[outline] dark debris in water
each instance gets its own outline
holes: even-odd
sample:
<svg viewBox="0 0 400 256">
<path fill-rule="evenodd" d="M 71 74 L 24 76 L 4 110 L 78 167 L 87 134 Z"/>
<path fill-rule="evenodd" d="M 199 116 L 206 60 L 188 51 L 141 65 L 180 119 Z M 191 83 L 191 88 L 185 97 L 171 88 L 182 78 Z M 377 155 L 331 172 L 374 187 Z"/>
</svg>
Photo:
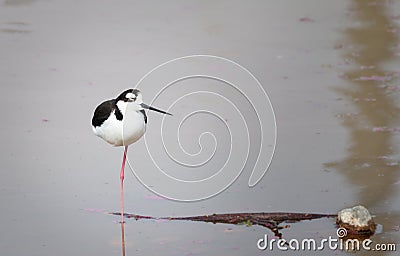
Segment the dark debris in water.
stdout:
<svg viewBox="0 0 400 256">
<path fill-rule="evenodd" d="M 315 20 L 309 17 L 302 17 L 298 19 L 300 20 L 298 21 L 303 22 L 311 22 L 309 23 L 315 22 Z"/>
<path fill-rule="evenodd" d="M 338 216 L 335 214 L 324 214 L 302 213 L 284 213 L 280 212 L 274 213 L 266 213 L 262 212 L 260 213 L 239 213 L 217 214 L 206 215 L 200 216 L 178 217 L 155 217 L 131 214 L 126 213 L 123 215 L 127 218 L 134 218 L 137 220 L 142 219 L 165 220 L 176 220 L 195 221 L 216 223 L 233 224 L 244 224 L 247 226 L 255 225 L 259 225 L 267 228 L 271 230 L 274 234 L 276 236 L 280 238 L 283 237 L 279 230 L 290 227 L 287 225 L 279 225 L 285 223 L 292 223 L 304 220 L 309 220 L 323 218 L 332 218 Z M 113 215 L 120 215 L 120 212 L 114 212 Z"/>
</svg>

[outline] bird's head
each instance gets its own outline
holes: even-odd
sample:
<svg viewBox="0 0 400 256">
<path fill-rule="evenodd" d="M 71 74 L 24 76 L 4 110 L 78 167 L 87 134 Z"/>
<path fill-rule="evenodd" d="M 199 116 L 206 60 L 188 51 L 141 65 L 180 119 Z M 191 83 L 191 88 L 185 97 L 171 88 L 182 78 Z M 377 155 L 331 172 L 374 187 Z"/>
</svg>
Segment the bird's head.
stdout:
<svg viewBox="0 0 400 256">
<path fill-rule="evenodd" d="M 140 91 L 136 89 L 127 89 L 116 98 L 117 102 L 119 101 L 128 102 L 134 102 L 138 104 L 141 104 L 142 102 L 142 95 Z"/>
<path fill-rule="evenodd" d="M 139 111 L 140 110 L 147 109 L 161 113 L 169 115 L 173 115 L 164 111 L 148 105 L 144 103 L 143 104 L 142 96 L 141 92 L 137 89 L 128 89 L 122 93 L 116 98 L 117 104 L 118 105 L 124 105 L 128 103 L 135 103 Z"/>
</svg>

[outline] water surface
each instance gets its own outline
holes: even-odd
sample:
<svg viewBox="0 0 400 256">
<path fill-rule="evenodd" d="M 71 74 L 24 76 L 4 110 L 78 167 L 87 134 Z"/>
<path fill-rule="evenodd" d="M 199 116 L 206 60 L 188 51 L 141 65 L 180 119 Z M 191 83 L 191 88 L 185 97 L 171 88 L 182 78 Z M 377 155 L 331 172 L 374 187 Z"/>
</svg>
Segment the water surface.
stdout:
<svg viewBox="0 0 400 256">
<path fill-rule="evenodd" d="M 100 1 L 0 1 L 0 21 L 1 141 L 1 228 L 0 251 L 5 255 L 121 255 L 121 232 L 117 217 L 107 214 L 119 210 L 119 171 L 123 148 L 112 148 L 92 134 L 90 123 L 93 110 L 97 104 L 136 84 L 143 75 L 159 64 L 178 57 L 195 54 L 217 55 L 233 60 L 250 70 L 268 93 L 275 111 L 278 135 L 274 158 L 268 172 L 257 186 L 250 188 L 246 185 L 252 168 L 246 167 L 235 183 L 222 193 L 207 200 L 189 203 L 176 202 L 156 197 L 128 171 L 125 183 L 126 210 L 131 213 L 156 216 L 183 216 L 230 212 L 310 212 L 333 213 L 345 207 L 362 204 L 369 208 L 383 227 L 383 232 L 373 237 L 376 242 L 399 242 L 399 207 L 398 98 L 398 34 L 400 7 L 398 3 L 387 1 L 257 1 L 247 4 L 237 1 L 173 1 L 159 3 L 127 1 L 114 2 Z M 183 222 L 128 221 L 125 225 L 126 255 L 264 255 L 271 252 L 257 250 L 256 242 L 270 231 L 261 227 Z M 293 224 L 282 232 L 285 238 L 322 238 L 335 235 L 334 220 L 321 219 Z M 211 117 L 204 121 L 198 116 L 181 135 L 187 150 L 192 153 L 198 150 L 197 137 L 203 128 L 211 126 L 217 134 L 223 136 L 225 127 Z M 130 148 L 129 155 L 132 166 L 150 170 L 155 165 L 140 160 L 147 151 L 142 140 Z M 168 106 L 181 89 L 172 88 L 156 102 L 159 107 Z M 154 83 L 142 89 L 145 100 L 151 100 L 162 85 Z M 245 109 L 247 105 L 235 91 L 222 89 L 222 93 Z M 196 86 L 207 89 L 222 86 L 217 82 L 196 81 Z M 148 126 L 158 127 L 160 115 L 150 114 Z M 216 168 L 224 163 L 224 151 L 212 162 Z M 252 109 L 247 107 L 248 124 L 257 121 Z M 163 161 L 167 170 L 176 171 L 177 166 L 170 161 Z M 184 105 L 177 105 L 174 114 L 178 117 L 185 109 Z M 228 137 L 221 137 L 219 146 L 229 146 Z M 193 104 L 217 105 L 198 98 Z M 251 142 L 256 146 L 258 135 L 255 128 Z M 249 157 L 253 162 L 257 151 L 251 148 Z M 325 250 L 326 256 L 346 253 Z M 239 121 L 227 119 L 233 127 Z M 176 134 L 176 130 L 167 130 L 167 134 Z M 212 145 L 212 141 L 205 140 L 205 145 Z M 213 148 L 204 148 L 206 155 Z M 210 167 L 206 175 L 213 174 Z M 299 252 L 283 252 L 295 255 Z"/>
</svg>

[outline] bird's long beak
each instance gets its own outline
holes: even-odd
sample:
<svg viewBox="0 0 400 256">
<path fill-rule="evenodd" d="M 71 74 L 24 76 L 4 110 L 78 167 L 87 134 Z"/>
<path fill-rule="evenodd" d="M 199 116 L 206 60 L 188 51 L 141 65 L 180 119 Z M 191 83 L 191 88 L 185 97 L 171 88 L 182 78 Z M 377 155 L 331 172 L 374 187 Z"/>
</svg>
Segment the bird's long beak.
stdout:
<svg viewBox="0 0 400 256">
<path fill-rule="evenodd" d="M 140 104 L 143 108 L 155 111 L 163 114 L 170 115 L 172 116 L 173 115 L 169 113 L 162 110 L 160 110 L 151 106 L 144 104 L 146 103 L 142 103 Z"/>
</svg>

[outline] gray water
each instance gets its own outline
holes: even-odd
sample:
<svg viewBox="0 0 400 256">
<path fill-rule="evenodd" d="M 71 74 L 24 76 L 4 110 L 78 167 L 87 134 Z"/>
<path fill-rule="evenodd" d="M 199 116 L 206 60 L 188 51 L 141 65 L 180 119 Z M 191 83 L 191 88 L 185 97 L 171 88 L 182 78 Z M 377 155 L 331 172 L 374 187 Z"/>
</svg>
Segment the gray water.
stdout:
<svg viewBox="0 0 400 256">
<path fill-rule="evenodd" d="M 116 96 L 126 88 L 134 87 L 145 74 L 162 63 L 183 56 L 201 54 L 220 56 L 232 60 L 249 70 L 258 80 L 272 103 L 276 117 L 277 141 L 274 156 L 266 174 L 255 187 L 249 188 L 248 181 L 259 151 L 261 134 L 255 112 L 250 104 L 262 104 L 254 85 L 240 83 L 242 89 L 255 94 L 248 101 L 236 90 L 218 80 L 198 79 L 180 81 L 163 92 L 153 104 L 166 110 L 179 96 L 196 91 L 213 91 L 233 102 L 244 116 L 249 133 L 239 129 L 244 127 L 235 108 L 229 109 L 221 99 L 199 97 L 179 102 L 170 109 L 175 115 L 161 123 L 163 116 L 150 113 L 146 137 L 159 164 L 168 174 L 186 179 L 202 179 L 214 174 L 226 161 L 231 143 L 228 130 L 240 130 L 232 138 L 236 144 L 231 164 L 240 166 L 249 144 L 249 161 L 236 181 L 224 191 L 208 199 L 195 202 L 178 202 L 158 197 L 141 183 L 128 167 L 125 182 L 125 212 L 155 216 L 184 216 L 236 212 L 301 212 L 334 213 L 345 207 L 362 204 L 369 208 L 384 231 L 370 238 L 376 243 L 399 243 L 400 178 L 399 169 L 399 90 L 398 86 L 400 5 L 393 1 L 253 1 L 248 4 L 236 1 L 62 1 L 0 0 L 0 44 L 1 164 L 0 195 L 1 227 L 0 252 L 4 255 L 121 255 L 121 231 L 118 218 L 107 213 L 119 211 L 119 170 L 123 153 L 122 148 L 113 148 L 92 134 L 91 119 L 94 109 L 100 102 Z M 253 255 L 278 254 L 278 249 L 271 252 L 257 249 L 256 241 L 271 231 L 258 226 L 143 220 L 128 219 L 125 225 L 126 255 Z M 222 116 L 229 128 L 213 115 L 199 114 L 183 124 L 180 138 L 183 148 L 191 154 L 200 153 L 193 163 L 199 163 L 216 152 L 208 166 L 186 170 L 165 155 L 159 137 L 160 126 L 170 152 L 182 162 L 192 163 L 192 158 L 177 148 L 177 126 L 187 112 L 208 107 Z M 337 235 L 333 218 L 291 224 L 282 231 L 284 239 L 325 238 Z M 148 150 L 143 139 L 129 148 L 129 161 L 136 172 L 147 174 L 158 169 L 148 158 Z M 155 76 L 140 87 L 145 101 L 150 102 L 169 81 Z M 274 132 L 271 125 L 265 132 L 264 146 L 271 150 Z M 175 67 L 174 72 L 196 71 L 197 63 Z M 205 66 L 216 72 L 229 72 L 230 65 Z M 198 144 L 199 134 L 210 130 L 215 134 L 217 145 L 210 135 L 204 135 Z M 324 249 L 324 255 L 338 255 L 346 252 Z M 190 192 L 171 186 L 172 191 L 183 196 Z M 311 252 L 280 252 L 284 254 L 307 255 Z M 267 165 L 270 156 L 260 155 Z M 158 187 L 146 184 L 151 190 Z M 394 251 L 383 255 L 397 255 Z M 362 251 L 362 255 L 375 253 Z M 172 75 L 167 71 L 161 75 Z"/>
</svg>

